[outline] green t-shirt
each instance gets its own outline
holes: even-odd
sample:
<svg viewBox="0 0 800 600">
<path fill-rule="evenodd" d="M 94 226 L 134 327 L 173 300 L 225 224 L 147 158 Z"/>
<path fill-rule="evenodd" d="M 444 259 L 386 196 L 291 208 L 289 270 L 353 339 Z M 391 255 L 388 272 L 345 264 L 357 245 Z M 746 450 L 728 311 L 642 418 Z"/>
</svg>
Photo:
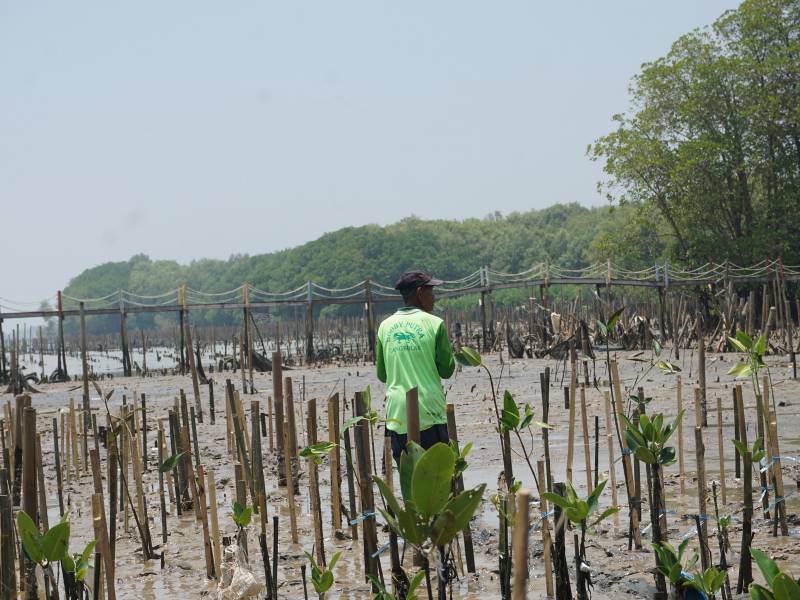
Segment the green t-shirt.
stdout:
<svg viewBox="0 0 800 600">
<path fill-rule="evenodd" d="M 440 378 L 449 378 L 455 370 L 455 362 L 443 320 L 418 308 L 404 307 L 383 321 L 379 328 L 376 346 L 376 364 L 378 378 L 385 384 L 387 428 L 401 434 L 407 433 L 406 414 L 406 392 L 417 386 L 420 406 L 420 430 L 424 431 L 434 425 L 447 423 L 445 400 Z"/>
</svg>

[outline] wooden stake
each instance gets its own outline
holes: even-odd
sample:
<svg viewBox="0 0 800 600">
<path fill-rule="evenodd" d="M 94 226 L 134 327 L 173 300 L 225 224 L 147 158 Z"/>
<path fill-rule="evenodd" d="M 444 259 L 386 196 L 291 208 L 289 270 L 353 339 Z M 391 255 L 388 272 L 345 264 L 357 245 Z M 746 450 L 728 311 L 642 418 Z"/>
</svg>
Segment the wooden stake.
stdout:
<svg viewBox="0 0 800 600">
<path fill-rule="evenodd" d="M 612 498 L 612 506 L 618 507 L 618 496 L 616 486 L 616 474 L 614 444 L 614 437 L 610 401 L 610 393 L 605 390 L 604 397 L 605 419 L 606 435 L 608 451 L 609 475 L 609 480 Z M 619 524 L 618 513 L 614 513 L 614 518 L 615 526 Z"/>
<path fill-rule="evenodd" d="M 696 425 L 695 430 L 695 442 L 697 469 L 698 511 L 701 518 L 701 540 L 708 540 L 708 525 L 707 527 L 708 516 L 706 504 L 706 475 L 704 458 L 705 454 L 705 449 L 703 439 L 702 427 Z M 701 555 L 705 555 L 706 564 L 711 564 L 710 559 L 710 553 L 708 548 L 703 542 L 700 549 Z"/>
<path fill-rule="evenodd" d="M 210 539 L 208 517 L 206 506 L 205 489 L 205 474 L 202 465 L 198 467 L 197 479 L 199 511 L 201 515 L 201 521 L 203 533 L 204 547 L 204 552 L 207 578 L 211 579 L 215 577 L 215 562 Z"/>
<path fill-rule="evenodd" d="M 542 534 L 544 571 L 547 597 L 552 598 L 554 594 L 553 569 L 552 562 L 552 544 L 549 521 L 547 500 L 544 498 L 540 498 L 540 509 L 542 516 L 542 523 L 541 528 Z M 544 462 L 540 459 L 537 463 L 538 478 L 540 482 L 545 481 L 545 475 Z"/>
<path fill-rule="evenodd" d="M 678 428 L 677 434 L 678 444 L 678 458 L 679 470 L 680 490 L 681 496 L 685 496 L 685 464 L 684 451 L 683 428 L 683 423 L 682 421 Z M 682 378 L 679 374 L 677 377 L 677 405 L 678 415 L 683 410 L 682 387 Z"/>
<path fill-rule="evenodd" d="M 720 468 L 721 492 L 721 497 L 723 506 L 727 504 L 726 483 L 725 465 L 722 422 L 722 409 L 721 398 L 717 396 L 717 420 L 718 442 L 718 449 Z"/>
<path fill-rule="evenodd" d="M 328 421 L 328 431 L 329 441 L 336 441 L 336 445 L 330 453 L 330 474 L 331 496 L 331 509 L 332 525 L 335 531 L 339 531 L 341 527 L 341 501 L 340 466 L 340 449 L 338 441 L 339 433 L 338 421 L 339 399 L 338 392 L 328 399 L 327 417 Z"/>
<path fill-rule="evenodd" d="M 216 495 L 215 477 L 213 468 L 208 470 L 207 477 L 207 489 L 209 493 L 209 497 L 211 524 L 211 536 L 213 543 L 214 571 L 217 577 L 221 577 L 221 552 L 220 537 L 218 519 L 218 511 Z"/>
<path fill-rule="evenodd" d="M 580 389 L 581 414 L 584 456 L 585 470 L 587 485 L 587 495 L 594 489 L 593 484 L 589 435 L 588 420 L 586 402 L 586 388 L 584 384 L 581 384 Z"/>
<path fill-rule="evenodd" d="M 574 451 L 575 429 L 576 404 L 575 399 L 577 386 L 576 371 L 574 363 L 571 374 L 571 379 L 569 395 L 568 432 L 566 467 L 566 472 L 565 477 L 572 485 L 573 481 L 573 461 Z"/>
<path fill-rule="evenodd" d="M 293 469 L 290 467 L 286 469 L 286 487 L 287 499 L 289 507 L 291 531 L 291 538 L 293 543 L 297 544 L 299 539 L 298 537 L 296 509 L 294 496 L 295 490 L 295 485 L 293 479 Z M 289 437 L 289 423 L 285 421 L 282 428 L 284 436 L 284 457 L 287 465 L 291 465 L 291 445 Z"/>
<path fill-rule="evenodd" d="M 36 454 L 36 410 L 26 405 L 22 413 L 22 482 L 22 508 L 36 524 L 38 520 L 38 512 Z M 26 597 L 32 600 L 38 598 L 35 571 L 36 564 L 26 557 L 25 562 L 24 581 Z"/>
<path fill-rule="evenodd" d="M 512 547 L 514 565 L 513 594 L 513 600 L 525 600 L 527 596 L 528 562 L 528 545 L 530 494 L 528 490 L 522 489 L 516 493 L 516 511 Z"/>
<path fill-rule="evenodd" d="M 96 493 L 92 495 L 92 505 L 94 532 L 99 553 L 103 561 L 105 576 L 105 584 L 108 600 L 115 600 L 116 596 L 115 591 L 114 565 L 110 555 L 110 547 L 104 513 L 102 494 Z"/>
<path fill-rule="evenodd" d="M 464 548 L 467 565 L 467 572 L 474 573 L 476 569 L 475 564 L 473 542 L 469 523 L 468 522 L 462 531 L 464 542 Z M 455 406 L 447 403 L 446 410 L 448 425 L 448 435 L 451 443 L 455 444 L 456 451 L 460 452 L 455 413 Z M 455 482 L 456 492 L 461 493 L 464 489 L 463 477 L 460 473 Z M 387 466 L 387 472 L 391 466 L 391 461 Z M 539 479 L 540 485 L 543 480 L 540 475 Z"/>
</svg>

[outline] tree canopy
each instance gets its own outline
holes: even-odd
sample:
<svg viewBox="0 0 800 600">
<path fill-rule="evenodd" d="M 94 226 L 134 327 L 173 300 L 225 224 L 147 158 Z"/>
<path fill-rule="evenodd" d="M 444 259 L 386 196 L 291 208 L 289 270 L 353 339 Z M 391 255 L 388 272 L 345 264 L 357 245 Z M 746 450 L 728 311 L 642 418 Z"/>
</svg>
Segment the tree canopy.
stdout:
<svg viewBox="0 0 800 600">
<path fill-rule="evenodd" d="M 602 161 L 608 179 L 600 185 L 612 202 L 639 206 L 660 234 L 671 258 L 687 264 L 729 260 L 741 264 L 755 263 L 768 256 L 796 262 L 800 255 L 800 197 L 800 2 L 796 0 L 746 0 L 735 10 L 728 11 L 707 28 L 695 30 L 679 38 L 666 56 L 645 64 L 630 86 L 630 110 L 614 117 L 618 129 L 597 140 L 588 150 L 594 160 Z"/>
</svg>

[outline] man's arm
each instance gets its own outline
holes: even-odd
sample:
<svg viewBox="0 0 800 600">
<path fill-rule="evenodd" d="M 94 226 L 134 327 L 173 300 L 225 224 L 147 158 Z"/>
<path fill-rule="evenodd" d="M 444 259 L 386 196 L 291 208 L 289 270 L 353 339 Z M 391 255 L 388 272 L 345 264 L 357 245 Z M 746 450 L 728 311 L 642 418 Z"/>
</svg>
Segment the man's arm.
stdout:
<svg viewBox="0 0 800 600">
<path fill-rule="evenodd" d="M 380 336 L 378 335 L 375 342 L 375 357 L 377 376 L 381 382 L 386 383 L 387 379 L 383 350 Z"/>
<path fill-rule="evenodd" d="M 440 377 L 446 379 L 451 377 L 455 369 L 455 362 L 448 336 L 444 323 L 442 322 L 439 327 L 436 334 L 436 353 L 435 360 L 438 372 Z"/>
</svg>

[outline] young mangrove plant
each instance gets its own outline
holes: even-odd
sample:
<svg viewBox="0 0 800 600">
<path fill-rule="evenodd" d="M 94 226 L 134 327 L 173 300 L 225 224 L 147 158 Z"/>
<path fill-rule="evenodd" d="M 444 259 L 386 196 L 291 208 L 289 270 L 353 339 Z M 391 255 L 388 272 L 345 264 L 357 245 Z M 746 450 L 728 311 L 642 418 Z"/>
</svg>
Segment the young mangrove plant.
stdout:
<svg viewBox="0 0 800 600">
<path fill-rule="evenodd" d="M 420 600 L 416 592 L 425 576 L 425 571 L 419 571 L 410 582 L 404 596 L 392 594 L 378 579 L 371 575 L 367 575 L 378 591 L 373 600 Z"/>
<path fill-rule="evenodd" d="M 54 598 L 58 596 L 53 568 L 53 564 L 60 564 L 64 577 L 65 594 L 68 600 L 80 600 L 87 594 L 84 583 L 89 566 L 89 560 L 96 543 L 95 541 L 89 542 L 81 553 L 71 554 L 69 550 L 70 526 L 67 513 L 62 517 L 58 524 L 42 534 L 29 515 L 20 510 L 17 514 L 17 528 L 25 555 L 34 563 L 41 568 L 46 578 L 53 587 L 51 591 Z"/>
<path fill-rule="evenodd" d="M 388 510 L 379 509 L 391 529 L 423 554 L 429 562 L 437 564 L 440 598 L 445 596 L 447 583 L 446 568 L 447 560 L 445 549 L 455 537 L 469 522 L 480 503 L 486 484 L 453 495 L 457 456 L 448 445 L 439 442 L 427 450 L 413 442 L 409 442 L 400 458 L 400 487 L 403 502 L 402 506 L 386 482 L 377 475 L 373 478 L 386 502 Z"/>
<path fill-rule="evenodd" d="M 325 594 L 332 586 L 334 582 L 334 577 L 333 570 L 341 555 L 341 551 L 334 554 L 331 559 L 327 567 L 324 566 L 320 567 L 315 561 L 311 553 L 303 551 L 311 566 L 311 574 L 312 584 L 320 600 L 324 600 Z"/>
<path fill-rule="evenodd" d="M 749 587 L 749 593 L 752 600 L 794 600 L 800 597 L 800 579 L 796 579 L 779 569 L 776 563 L 766 553 L 751 547 L 751 556 L 756 562 L 766 582 L 766 587 L 752 582 Z"/>
<path fill-rule="evenodd" d="M 677 550 L 667 542 L 656 542 L 652 544 L 656 557 L 656 569 L 670 584 L 672 600 L 683 600 L 687 594 L 687 590 L 695 590 L 709 598 L 722 588 L 726 575 L 724 570 L 720 570 L 715 567 L 710 567 L 703 572 L 699 572 L 694 568 L 699 558 L 696 551 L 685 565 L 684 556 L 689 543 L 689 537 L 682 541 Z"/>
<path fill-rule="evenodd" d="M 618 512 L 619 507 L 609 507 L 589 523 L 590 518 L 599 510 L 599 499 L 607 482 L 604 480 L 591 492 L 585 500 L 579 498 L 570 481 L 566 481 L 566 492 L 565 496 L 550 492 L 541 493 L 541 497 L 561 508 L 563 512 L 563 517 L 581 528 L 580 543 L 575 535 L 576 573 L 576 587 L 579 600 L 588 599 L 592 583 L 588 568 L 589 564 L 586 560 L 585 543 L 586 532 L 589 527 L 593 527 L 608 517 Z"/>
</svg>

